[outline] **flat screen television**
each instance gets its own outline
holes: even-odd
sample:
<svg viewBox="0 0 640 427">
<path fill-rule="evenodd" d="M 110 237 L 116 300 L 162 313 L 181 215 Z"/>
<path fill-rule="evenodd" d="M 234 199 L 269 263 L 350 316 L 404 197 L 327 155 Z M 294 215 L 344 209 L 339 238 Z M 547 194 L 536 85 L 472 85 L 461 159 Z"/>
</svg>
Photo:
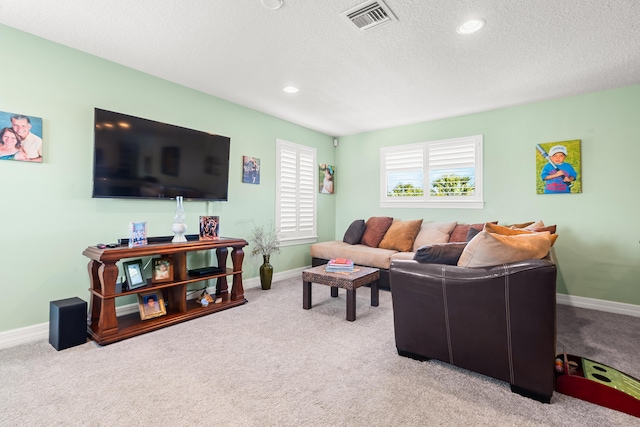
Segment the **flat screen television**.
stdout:
<svg viewBox="0 0 640 427">
<path fill-rule="evenodd" d="M 93 198 L 126 198 L 173 199 L 177 196 L 183 196 L 185 200 L 228 201 L 228 186 L 230 143 L 231 138 L 95 108 L 93 190 Z"/>
</svg>

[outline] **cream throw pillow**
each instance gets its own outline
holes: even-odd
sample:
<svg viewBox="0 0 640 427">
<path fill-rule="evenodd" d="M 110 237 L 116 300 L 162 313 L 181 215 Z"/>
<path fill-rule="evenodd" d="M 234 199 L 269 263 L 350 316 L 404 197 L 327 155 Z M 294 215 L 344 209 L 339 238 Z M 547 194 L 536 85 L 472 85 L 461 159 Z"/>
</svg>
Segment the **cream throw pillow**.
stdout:
<svg viewBox="0 0 640 427">
<path fill-rule="evenodd" d="M 491 233 L 484 231 L 480 231 L 466 246 L 458 262 L 457 266 L 468 267 L 482 267 L 491 266 L 522 261 L 530 259 L 542 259 L 547 255 L 551 247 L 553 239 L 549 232 L 506 235 Z"/>
<path fill-rule="evenodd" d="M 419 248 L 426 245 L 440 244 L 449 242 L 449 238 L 451 233 L 457 224 L 457 220 L 452 222 L 445 222 L 423 223 L 418 234 L 413 243 L 413 253 Z"/>
</svg>

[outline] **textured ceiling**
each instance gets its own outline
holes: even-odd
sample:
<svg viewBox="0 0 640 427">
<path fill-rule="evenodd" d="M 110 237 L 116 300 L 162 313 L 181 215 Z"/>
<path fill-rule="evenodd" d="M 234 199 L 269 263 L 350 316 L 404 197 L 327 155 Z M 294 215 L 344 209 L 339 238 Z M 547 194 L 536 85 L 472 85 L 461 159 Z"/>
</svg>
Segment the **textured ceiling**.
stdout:
<svg viewBox="0 0 640 427">
<path fill-rule="evenodd" d="M 0 22 L 24 31 L 333 136 L 340 136 L 640 83 L 640 0 L 383 0 L 397 18 L 397 22 L 364 33 L 339 14 L 359 4 L 361 0 L 287 0 L 279 10 L 266 10 L 258 0 L 0 0 Z M 463 36 L 456 33 L 457 26 L 470 17 L 481 17 L 487 24 L 478 34 Z M 282 87 L 292 84 L 300 88 L 299 94 L 284 94 Z"/>
</svg>

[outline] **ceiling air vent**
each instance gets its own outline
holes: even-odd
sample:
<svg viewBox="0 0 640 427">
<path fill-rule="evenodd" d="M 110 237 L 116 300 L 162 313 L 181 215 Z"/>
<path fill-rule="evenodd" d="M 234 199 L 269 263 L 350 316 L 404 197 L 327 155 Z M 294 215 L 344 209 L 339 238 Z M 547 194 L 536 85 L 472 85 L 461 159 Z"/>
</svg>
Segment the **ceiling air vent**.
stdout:
<svg viewBox="0 0 640 427">
<path fill-rule="evenodd" d="M 372 1 L 368 1 L 346 11 L 340 14 L 351 22 L 362 31 L 368 31 L 381 26 L 388 24 L 397 20 L 389 8 L 380 0 L 376 0 Z"/>
</svg>

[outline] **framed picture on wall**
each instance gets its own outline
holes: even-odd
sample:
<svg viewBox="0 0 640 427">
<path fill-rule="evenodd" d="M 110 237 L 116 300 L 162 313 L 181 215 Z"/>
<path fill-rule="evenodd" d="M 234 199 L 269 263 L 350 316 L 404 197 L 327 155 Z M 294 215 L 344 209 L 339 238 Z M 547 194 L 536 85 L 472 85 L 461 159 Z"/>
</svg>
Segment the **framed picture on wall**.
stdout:
<svg viewBox="0 0 640 427">
<path fill-rule="evenodd" d="M 242 182 L 245 183 L 256 184 L 260 184 L 260 159 L 250 156 L 243 156 L 243 177 Z"/>
<path fill-rule="evenodd" d="M 335 190 L 334 182 L 335 172 L 335 167 L 331 165 L 323 164 L 319 164 L 319 192 L 327 194 L 334 194 Z"/>
<path fill-rule="evenodd" d="M 16 113 L 4 112 L 0 112 L 0 160 L 10 160 L 42 163 L 43 159 L 42 155 L 43 151 L 43 122 L 42 118 Z"/>
<path fill-rule="evenodd" d="M 536 194 L 574 194 L 582 192 L 581 165 L 581 140 L 570 140 L 564 141 L 536 144 Z"/>
</svg>

